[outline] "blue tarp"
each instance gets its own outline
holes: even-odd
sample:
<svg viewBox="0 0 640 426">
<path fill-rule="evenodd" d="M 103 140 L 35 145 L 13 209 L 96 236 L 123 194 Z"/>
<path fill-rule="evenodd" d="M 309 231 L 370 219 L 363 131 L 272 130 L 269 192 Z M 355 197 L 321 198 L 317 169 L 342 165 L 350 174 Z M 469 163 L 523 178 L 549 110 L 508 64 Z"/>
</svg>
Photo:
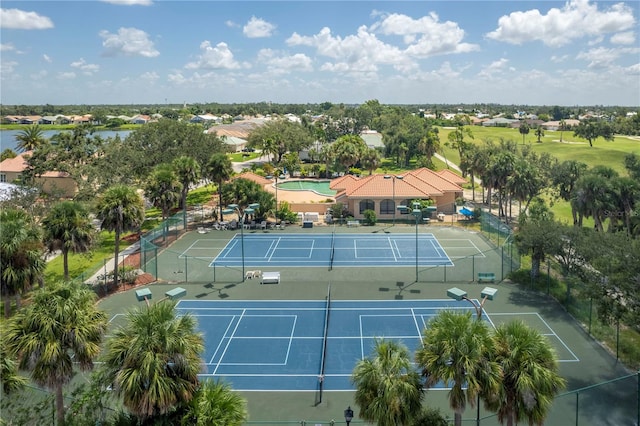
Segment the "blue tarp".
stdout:
<svg viewBox="0 0 640 426">
<path fill-rule="evenodd" d="M 463 207 L 463 208 L 459 210 L 459 213 L 465 216 L 469 217 L 473 216 L 473 212 L 468 209 L 465 207 Z"/>
</svg>

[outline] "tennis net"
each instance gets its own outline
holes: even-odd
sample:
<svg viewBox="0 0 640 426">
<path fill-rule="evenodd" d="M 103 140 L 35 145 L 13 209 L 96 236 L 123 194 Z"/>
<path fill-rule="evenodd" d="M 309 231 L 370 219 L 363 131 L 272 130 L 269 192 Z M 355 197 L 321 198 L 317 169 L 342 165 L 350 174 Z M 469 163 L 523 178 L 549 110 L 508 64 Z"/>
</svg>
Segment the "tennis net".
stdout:
<svg viewBox="0 0 640 426">
<path fill-rule="evenodd" d="M 329 270 L 332 270 L 335 254 L 335 224 L 334 227 L 332 234 L 331 246 L 330 257 L 330 261 Z"/>
<path fill-rule="evenodd" d="M 320 368 L 319 381 L 319 402 L 322 402 L 322 396 L 324 387 L 325 365 L 327 351 L 327 347 L 328 333 L 330 312 L 331 290 L 331 283 L 328 284 L 328 290 L 326 298 L 325 321 L 324 325 L 323 342 L 322 348 Z"/>
</svg>

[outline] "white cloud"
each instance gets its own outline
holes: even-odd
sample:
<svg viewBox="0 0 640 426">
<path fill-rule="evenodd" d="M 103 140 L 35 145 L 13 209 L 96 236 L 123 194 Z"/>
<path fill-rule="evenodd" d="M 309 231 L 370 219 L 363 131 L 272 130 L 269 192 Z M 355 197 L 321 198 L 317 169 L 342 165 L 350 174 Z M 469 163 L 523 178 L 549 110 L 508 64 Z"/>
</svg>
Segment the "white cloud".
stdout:
<svg viewBox="0 0 640 426">
<path fill-rule="evenodd" d="M 35 12 L 29 12 L 17 9 L 4 9 L 0 9 L 0 28 L 11 29 L 37 30 L 54 28 L 54 25 L 50 18 L 42 16 Z"/>
<path fill-rule="evenodd" d="M 123 5 L 128 6 L 135 5 L 148 6 L 153 4 L 153 0 L 100 0 L 103 2 L 118 5 Z"/>
<path fill-rule="evenodd" d="M 620 44 L 629 45 L 634 44 L 636 40 L 635 34 L 632 30 L 627 32 L 623 32 L 615 34 L 610 38 L 611 43 L 614 44 Z"/>
<path fill-rule="evenodd" d="M 40 81 L 46 78 L 48 74 L 49 73 L 45 70 L 44 70 L 39 71 L 39 72 L 31 74 L 30 77 L 31 79 L 36 81 Z"/>
<path fill-rule="evenodd" d="M 253 16 L 243 28 L 243 33 L 246 37 L 251 38 L 261 38 L 270 37 L 276 29 L 276 26 L 260 18 L 255 18 L 257 17 Z"/>
<path fill-rule="evenodd" d="M 330 28 L 324 27 L 318 34 L 311 36 L 302 36 L 296 33 L 287 39 L 286 43 L 291 46 L 307 46 L 314 47 L 318 54 L 334 59 L 335 63 L 326 63 L 321 66 L 322 70 L 338 72 L 351 72 L 376 71 L 379 65 L 391 65 L 413 69 L 413 60 L 403 51 L 395 46 L 387 44 L 378 39 L 375 34 L 370 33 L 365 26 L 361 26 L 358 30 L 356 35 L 350 35 L 343 38 L 339 36 L 332 36 Z"/>
<path fill-rule="evenodd" d="M 240 25 L 231 20 L 227 20 L 226 22 L 225 20 L 225 25 L 230 28 L 239 28 L 240 26 Z"/>
<path fill-rule="evenodd" d="M 497 29 L 486 34 L 488 38 L 512 44 L 520 45 L 526 42 L 541 41 L 546 45 L 553 47 L 558 47 L 568 44 L 574 40 L 586 37 L 598 37 L 608 33 L 627 30 L 635 25 L 635 20 L 632 9 L 622 3 L 615 4 L 603 11 L 598 10 L 598 4 L 590 4 L 588 0 L 573 0 L 566 3 L 562 9 L 552 8 L 545 14 L 536 9 L 514 12 L 499 18 Z"/>
<path fill-rule="evenodd" d="M 0 64 L 0 75 L 4 76 L 7 74 L 12 74 L 15 69 L 15 68 L 18 64 L 18 62 L 12 61 L 1 61 Z"/>
<path fill-rule="evenodd" d="M 43 54 L 43 60 L 48 63 L 52 63 L 53 61 L 49 55 L 45 54 Z"/>
<path fill-rule="evenodd" d="M 587 68 L 606 68 L 612 66 L 617 59 L 623 56 L 635 54 L 637 56 L 640 51 L 640 48 L 611 48 L 600 47 L 581 52 L 575 58 L 590 62 Z"/>
<path fill-rule="evenodd" d="M 99 65 L 95 64 L 89 64 L 82 58 L 79 59 L 79 60 L 71 63 L 70 65 L 71 67 L 76 68 L 80 70 L 86 75 L 92 75 L 98 71 L 99 71 Z"/>
<path fill-rule="evenodd" d="M 110 33 L 106 30 L 100 31 L 99 35 L 103 38 L 104 56 L 116 56 L 120 54 L 127 56 L 157 57 L 160 53 L 155 48 L 153 43 L 149 38 L 147 33 L 141 30 L 134 28 L 120 28 L 117 34 Z"/>
<path fill-rule="evenodd" d="M 564 62 L 569 59 L 569 55 L 564 55 L 560 56 L 552 55 L 550 59 L 552 62 L 556 63 L 560 63 Z"/>
<path fill-rule="evenodd" d="M 185 69 L 238 69 L 244 67 L 249 67 L 246 64 L 242 65 L 235 60 L 233 54 L 226 43 L 222 42 L 218 43 L 214 48 L 209 41 L 204 40 L 200 46 L 201 54 L 195 62 L 191 62 L 185 65 Z"/>
<path fill-rule="evenodd" d="M 509 60 L 505 58 L 502 58 L 493 62 L 481 70 L 478 75 L 483 78 L 494 78 L 497 74 L 502 74 L 507 67 Z"/>
<path fill-rule="evenodd" d="M 0 43 L 0 52 L 10 51 L 14 51 L 15 49 L 15 47 L 10 43 Z"/>
<path fill-rule="evenodd" d="M 59 72 L 57 76 L 58 79 L 65 80 L 75 79 L 76 75 L 76 73 L 74 72 Z"/>
<path fill-rule="evenodd" d="M 309 72 L 313 70 L 312 61 L 308 56 L 304 54 L 284 55 L 270 49 L 263 49 L 258 52 L 258 61 L 265 63 L 271 73 L 280 74 L 289 73 L 293 71 L 298 71 Z"/>
<path fill-rule="evenodd" d="M 157 81 L 160 77 L 155 71 L 151 72 L 147 72 L 143 73 L 140 77 L 140 79 L 145 80 L 149 82 L 153 82 Z"/>
<path fill-rule="evenodd" d="M 462 53 L 480 50 L 478 45 L 462 42 L 465 32 L 455 23 L 450 21 L 440 22 L 437 14 L 432 14 L 416 19 L 400 14 L 391 14 L 385 17 L 379 22 L 373 25 L 371 29 L 386 35 L 398 35 L 403 36 L 404 42 L 409 45 L 406 51 L 412 56 L 422 58 L 441 54 Z"/>
<path fill-rule="evenodd" d="M 625 71 L 627 74 L 636 75 L 640 75 L 640 63 L 636 63 L 638 64 L 635 64 L 626 68 Z"/>
</svg>

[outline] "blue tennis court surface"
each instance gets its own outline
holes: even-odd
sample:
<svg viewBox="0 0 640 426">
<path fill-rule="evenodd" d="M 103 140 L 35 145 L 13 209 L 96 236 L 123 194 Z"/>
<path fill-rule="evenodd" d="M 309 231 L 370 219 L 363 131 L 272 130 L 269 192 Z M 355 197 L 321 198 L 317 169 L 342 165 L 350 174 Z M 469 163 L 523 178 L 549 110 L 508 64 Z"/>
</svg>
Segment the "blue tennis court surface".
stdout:
<svg viewBox="0 0 640 426">
<path fill-rule="evenodd" d="M 403 342 L 413 354 L 420 343 L 421 333 L 428 321 L 442 309 L 474 310 L 467 301 L 441 300 L 370 301 L 331 301 L 328 320 L 326 301 L 213 301 L 183 300 L 178 302 L 177 308 L 180 313 L 188 312 L 195 316 L 205 339 L 206 372 L 202 376 L 222 379 L 232 384 L 233 389 L 247 391 L 317 391 L 323 364 L 324 364 L 324 390 L 353 390 L 349 379 L 357 361 L 371 355 L 375 337 Z M 325 352 L 324 342 L 325 330 L 327 336 Z"/>
<path fill-rule="evenodd" d="M 416 251 L 419 265 L 432 266 L 442 265 L 453 266 L 452 261 L 433 234 L 420 234 L 417 239 L 411 234 L 380 235 L 374 234 L 312 234 L 308 235 L 292 234 L 249 234 L 244 236 L 244 242 L 240 235 L 236 235 L 218 255 L 210 265 L 237 266 L 241 265 L 244 251 L 245 264 L 257 267 L 269 266 L 288 267 L 299 267 L 306 266 L 319 267 L 338 266 L 347 267 L 366 266 L 370 267 L 411 266 L 416 265 Z"/>
</svg>

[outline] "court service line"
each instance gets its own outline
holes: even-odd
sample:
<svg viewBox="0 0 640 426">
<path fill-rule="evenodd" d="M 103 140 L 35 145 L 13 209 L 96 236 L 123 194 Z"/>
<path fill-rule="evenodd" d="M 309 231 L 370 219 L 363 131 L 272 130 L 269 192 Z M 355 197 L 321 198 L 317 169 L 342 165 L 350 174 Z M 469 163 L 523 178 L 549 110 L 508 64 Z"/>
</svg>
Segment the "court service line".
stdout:
<svg viewBox="0 0 640 426">
<path fill-rule="evenodd" d="M 437 247 L 434 241 L 436 240 L 431 240 L 428 242 L 430 242 L 434 250 L 437 255 L 437 258 L 440 259 L 444 257 L 441 252 L 442 249 L 443 251 L 441 244 L 440 246 L 439 242 Z"/>
<path fill-rule="evenodd" d="M 574 360 L 561 360 L 558 362 L 578 362 L 580 361 L 578 357 L 573 352 L 555 332 L 541 316 L 537 313 L 536 314 L 539 318 L 548 328 L 552 333 L 558 340 L 569 352 L 574 358 Z"/>
<path fill-rule="evenodd" d="M 213 361 L 217 354 L 224 340 L 224 338 L 227 334 L 233 322 L 236 317 L 236 315 L 232 315 L 228 325 L 213 354 L 209 362 L 209 364 L 213 364 Z M 216 368 L 222 360 L 222 356 L 217 364 L 216 362 Z"/>
<path fill-rule="evenodd" d="M 233 331 L 230 337 L 229 335 L 228 341 L 221 355 L 220 360 L 216 365 L 215 370 L 214 368 L 213 374 L 217 374 L 216 373 L 224 356 L 230 345 L 233 338 L 237 330 L 246 310 L 243 310 L 235 326 Z"/>
</svg>

